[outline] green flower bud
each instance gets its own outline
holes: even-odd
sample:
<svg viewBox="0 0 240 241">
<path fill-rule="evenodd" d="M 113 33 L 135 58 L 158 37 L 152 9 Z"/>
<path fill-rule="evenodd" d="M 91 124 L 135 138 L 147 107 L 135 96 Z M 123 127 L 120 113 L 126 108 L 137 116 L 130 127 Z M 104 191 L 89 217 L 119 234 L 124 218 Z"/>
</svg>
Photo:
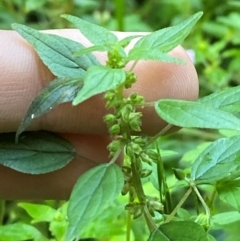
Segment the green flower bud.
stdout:
<svg viewBox="0 0 240 241">
<path fill-rule="evenodd" d="M 152 170 L 146 169 L 142 169 L 140 175 L 141 178 L 144 178 L 149 176 L 150 174 L 151 176 Z"/>
<path fill-rule="evenodd" d="M 140 121 L 131 120 L 130 122 L 129 120 L 129 125 L 132 131 L 139 132 L 141 131 L 141 123 L 138 122 Z"/>
<path fill-rule="evenodd" d="M 184 180 L 186 176 L 186 175 L 182 169 L 174 168 L 173 167 L 173 171 L 175 176 L 178 180 Z"/>
<path fill-rule="evenodd" d="M 152 160 L 146 153 L 142 152 L 140 155 L 141 160 L 144 162 L 149 163 L 147 164 L 152 165 Z"/>
<path fill-rule="evenodd" d="M 145 101 L 144 97 L 135 93 L 134 93 L 130 95 L 130 99 L 133 104 L 143 104 Z"/>
<path fill-rule="evenodd" d="M 115 140 L 111 142 L 107 147 L 108 151 L 109 149 L 110 155 L 111 156 L 113 156 L 116 152 L 116 151 L 120 150 L 119 149 L 122 145 L 122 141 L 120 140 Z"/>
<path fill-rule="evenodd" d="M 130 176 L 132 171 L 131 172 L 131 168 L 127 166 L 122 166 L 122 171 L 124 174 L 125 175 Z"/>
<path fill-rule="evenodd" d="M 117 62 L 117 67 L 120 68 L 124 68 L 126 64 L 126 59 L 121 59 L 121 60 Z"/>
<path fill-rule="evenodd" d="M 130 186 L 129 195 L 129 200 L 130 202 L 134 202 L 135 199 L 137 195 L 136 196 L 136 192 L 134 188 L 134 187 Z"/>
<path fill-rule="evenodd" d="M 155 217 L 154 209 L 150 206 L 148 208 L 149 212 L 152 217 Z"/>
<path fill-rule="evenodd" d="M 136 210 L 133 214 L 133 219 L 137 219 L 138 218 L 142 215 L 143 211 L 143 210 L 139 208 L 139 209 Z"/>
<path fill-rule="evenodd" d="M 150 158 L 155 161 L 157 161 L 159 157 L 157 152 L 151 149 L 147 149 L 145 152 L 149 157 Z"/>
<path fill-rule="evenodd" d="M 132 111 L 134 110 L 132 105 L 128 104 L 126 104 L 121 110 L 121 114 L 123 121 L 127 123 L 129 121 L 129 117 Z"/>
<path fill-rule="evenodd" d="M 130 202 L 132 203 L 128 203 L 125 207 L 125 209 L 129 211 L 133 216 L 134 220 L 135 219 L 141 216 L 143 212 L 143 207 L 140 203 L 134 202 Z"/>
<path fill-rule="evenodd" d="M 65 218 L 61 212 L 57 211 L 54 217 L 54 220 L 60 222 L 64 220 Z"/>
<path fill-rule="evenodd" d="M 123 187 L 121 193 L 122 195 L 126 195 L 129 191 L 130 189 L 130 184 L 127 182 L 126 182 Z"/>
<path fill-rule="evenodd" d="M 147 143 L 147 138 L 145 138 L 141 136 L 142 137 L 135 137 L 133 140 L 134 143 L 140 145 L 142 147 L 144 147 Z"/>
<path fill-rule="evenodd" d="M 136 160 L 136 169 L 140 174 L 142 171 L 142 163 L 140 159 L 138 158 L 136 158 L 135 162 Z"/>
<path fill-rule="evenodd" d="M 142 148 L 140 147 L 141 146 L 135 143 L 131 143 L 126 147 L 134 153 L 138 155 L 142 152 Z"/>
<path fill-rule="evenodd" d="M 142 113 L 138 112 L 136 113 L 130 113 L 129 118 L 129 122 L 128 122 L 131 129 L 132 130 L 137 132 L 141 131 L 141 121 Z"/>
<path fill-rule="evenodd" d="M 201 213 L 197 218 L 195 221 L 197 223 L 203 227 L 206 231 L 208 230 L 210 225 L 209 220 L 209 219 L 205 213 Z"/>
<path fill-rule="evenodd" d="M 148 205 L 154 209 L 154 210 L 159 211 L 163 210 L 164 206 L 161 202 L 153 200 L 150 200 L 148 204 Z"/>
<path fill-rule="evenodd" d="M 104 119 L 105 123 L 109 126 L 113 125 L 116 121 L 116 117 L 112 114 L 108 114 L 106 115 L 105 115 Z"/>
<path fill-rule="evenodd" d="M 120 125 L 118 124 L 114 124 L 113 126 L 109 128 L 109 131 L 110 135 L 114 136 L 119 134 L 121 130 Z"/>
<path fill-rule="evenodd" d="M 115 93 L 113 91 L 109 91 L 105 93 L 104 98 L 107 100 L 111 100 L 115 99 Z"/>
<path fill-rule="evenodd" d="M 126 75 L 125 88 L 130 88 L 131 87 L 134 82 L 135 84 L 137 77 L 136 79 L 136 75 L 132 72 L 126 72 Z"/>
</svg>

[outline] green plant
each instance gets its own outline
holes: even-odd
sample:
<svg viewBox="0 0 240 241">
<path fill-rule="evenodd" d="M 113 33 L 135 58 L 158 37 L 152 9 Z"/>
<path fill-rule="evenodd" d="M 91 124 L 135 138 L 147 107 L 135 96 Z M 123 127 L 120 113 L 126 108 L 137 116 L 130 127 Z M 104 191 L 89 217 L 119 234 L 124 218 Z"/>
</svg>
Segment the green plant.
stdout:
<svg viewBox="0 0 240 241">
<path fill-rule="evenodd" d="M 75 185 L 70 198 L 68 208 L 68 226 L 64 220 L 63 230 L 67 229 L 66 240 L 70 241 L 82 237 L 84 227 L 103 214 L 103 210 L 115 200 L 120 192 L 124 195 L 128 194 L 129 199 L 125 207 L 127 211 L 126 240 L 130 240 L 131 227 L 132 219 L 144 218 L 149 230 L 148 241 L 161 240 L 202 240 L 216 240 L 207 232 L 224 225 L 224 219 L 230 215 L 235 221 L 240 219 L 237 211 L 225 212 L 215 206 L 216 200 L 226 202 L 235 210 L 239 210 L 239 201 L 237 197 L 239 190 L 239 135 L 218 139 L 201 149 L 196 159 L 192 160 L 192 169 L 189 164 L 185 169 L 175 165 L 171 174 L 166 171 L 166 165 L 163 161 L 164 152 L 159 141 L 163 136 L 173 125 L 186 128 L 219 129 L 233 130 L 236 135 L 240 129 L 240 120 L 233 114 L 237 113 L 240 99 L 239 87 L 230 88 L 203 98 L 196 102 L 166 99 L 159 100 L 153 103 L 145 102 L 144 97 L 136 93 L 126 97 L 123 93 L 124 89 L 129 88 L 138 80 L 133 71 L 139 60 L 156 60 L 172 63 L 185 64 L 182 60 L 171 57 L 167 53 L 183 41 L 202 14 L 197 13 L 181 23 L 175 26 L 156 31 L 146 36 L 142 36 L 128 53 L 124 50 L 131 40 L 140 36 L 127 37 L 119 41 L 115 35 L 103 28 L 69 15 L 62 15 L 66 19 L 75 24 L 86 37 L 92 42 L 93 46 L 85 48 L 78 43 L 58 36 L 42 33 L 22 25 L 14 24 L 13 28 L 19 32 L 25 39 L 31 43 L 43 61 L 57 78 L 41 91 L 31 104 L 25 117 L 16 134 L 1 134 L 0 147 L 2 157 L 0 163 L 16 170 L 33 174 L 39 174 L 54 171 L 68 164 L 77 154 L 73 147 L 67 141 L 52 133 L 42 132 L 33 133 L 29 132 L 22 133 L 32 120 L 42 115 L 62 103 L 71 102 L 76 105 L 95 95 L 103 93 L 106 101 L 106 108 L 111 110 L 111 114 L 107 114 L 104 118 L 110 134 L 114 139 L 108 147 L 112 159 L 109 163 L 100 165 L 90 170 L 81 176 Z M 169 124 L 153 138 L 141 133 L 141 121 L 142 113 L 138 110 L 147 106 L 155 108 L 157 114 Z M 48 215 L 42 218 L 36 215 L 38 207 L 35 211 L 31 212 L 31 205 L 21 204 L 36 221 L 46 221 L 52 224 L 56 218 L 56 211 L 46 207 L 41 207 L 50 210 Z M 144 181 L 149 178 L 158 191 L 156 196 L 148 196 L 144 189 Z M 91 53 L 95 51 L 106 51 L 109 55 L 105 66 L 101 65 Z M 191 194 L 195 197 L 195 210 L 186 210 L 181 208 Z M 174 188 L 186 190 L 173 207 L 173 203 Z M 47 240 L 34 229 L 35 235 L 13 238 L 22 240 L 33 237 L 37 240 Z M 124 166 L 120 167 L 114 163 L 123 151 L 125 156 Z M 5 230 L 4 240 L 14 240 L 10 235 L 6 236 L 7 225 L 1 230 Z M 16 224 L 13 228 L 29 229 L 23 224 Z M 179 182 L 171 182 L 172 172 Z M 63 238 L 54 233 L 56 241 Z M 130 63 L 130 70 L 125 70 L 125 66 Z M 33 163 L 30 157 L 36 155 Z M 205 192 L 209 198 L 204 200 Z M 203 195 L 201 189 L 205 191 Z"/>
</svg>

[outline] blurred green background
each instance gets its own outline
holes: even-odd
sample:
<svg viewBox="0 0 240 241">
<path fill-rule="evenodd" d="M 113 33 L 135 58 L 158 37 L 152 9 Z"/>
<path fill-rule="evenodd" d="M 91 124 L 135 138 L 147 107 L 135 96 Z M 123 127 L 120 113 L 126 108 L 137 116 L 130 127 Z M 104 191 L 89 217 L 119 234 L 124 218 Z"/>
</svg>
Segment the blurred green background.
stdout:
<svg viewBox="0 0 240 241">
<path fill-rule="evenodd" d="M 58 17 L 64 13 L 71 14 L 112 30 L 127 31 L 153 31 L 180 22 L 200 10 L 205 13 L 183 44 L 186 49 L 192 49 L 195 54 L 195 65 L 198 72 L 200 84 L 200 96 L 204 96 L 227 87 L 236 86 L 240 84 L 240 1 L 226 0 L 117 0 L 18 0 L 0 0 L 0 29 L 11 29 L 11 23 L 20 23 L 38 29 L 72 28 L 73 26 L 65 20 Z M 167 137 L 162 143 L 161 148 L 175 151 L 179 154 L 166 159 L 166 165 L 169 169 L 181 160 L 181 165 L 186 167 L 189 161 L 207 145 L 207 141 L 212 141 L 219 137 L 219 133 L 193 130 L 188 131 L 183 130 L 172 137 Z M 126 214 L 122 212 L 124 198 L 120 198 L 112 207 L 108 209 L 100 219 L 95 221 L 85 232 L 87 237 L 96 235 L 102 241 L 113 241 L 124 240 L 124 235 Z M 49 240 L 64 241 L 63 235 L 66 225 L 64 217 L 65 209 L 59 209 L 63 203 L 52 201 L 39 202 L 57 210 L 51 218 L 45 215 L 45 221 L 33 225 L 48 238 L 35 240 Z M 18 202 L 2 201 L 0 209 L 0 220 L 4 225 L 19 222 L 29 223 L 34 219 L 39 220 L 36 213 L 43 212 L 40 205 L 32 206 L 31 213 L 25 205 L 18 206 Z M 239 221 L 225 227 L 227 231 L 214 233 L 217 240 L 232 241 L 239 240 Z M 136 241 L 144 241 L 145 232 L 140 219 L 133 224 L 133 235 Z M 181 215 L 189 215 L 184 210 Z M 28 236 L 24 240 L 34 240 Z M 147 187 L 150 193 L 153 187 Z M 0 228 L 0 240 L 9 241 L 2 239 Z M 177 197 L 180 193 L 173 194 Z"/>
</svg>

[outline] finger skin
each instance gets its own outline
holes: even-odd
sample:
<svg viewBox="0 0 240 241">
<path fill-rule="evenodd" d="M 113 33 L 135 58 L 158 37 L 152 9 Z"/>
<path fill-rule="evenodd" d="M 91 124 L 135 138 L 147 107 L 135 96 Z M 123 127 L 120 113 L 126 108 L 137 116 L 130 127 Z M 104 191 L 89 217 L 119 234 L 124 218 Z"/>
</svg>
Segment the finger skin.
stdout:
<svg viewBox="0 0 240 241">
<path fill-rule="evenodd" d="M 38 175 L 24 174 L 0 165 L 0 199 L 8 199 L 10 200 L 17 199 L 68 199 L 70 195 L 72 188 L 79 176 L 90 168 L 102 163 L 106 163 L 109 161 L 108 152 L 106 147 L 110 140 L 108 137 L 101 136 L 79 135 L 65 134 L 64 137 L 68 139 L 74 146 L 78 154 L 76 158 L 65 167 L 59 170 L 50 173 Z"/>
<path fill-rule="evenodd" d="M 25 40 L 15 32 L 11 31 L 0 31 L 0 69 L 1 73 L 0 104 L 0 132 L 5 132 L 16 131 L 30 104 L 36 95 L 48 82 L 54 78 L 46 66 L 40 60 L 35 52 Z M 171 52 L 171 54 L 186 61 L 185 65 L 169 64 L 160 62 L 146 61 L 140 61 L 137 65 L 134 70 L 138 78 L 137 83 L 129 90 L 125 93 L 137 92 L 145 96 L 147 101 L 155 101 L 162 98 L 196 99 L 198 95 L 198 81 L 195 69 L 191 61 L 188 57 L 186 53 L 181 47 L 178 47 Z M 58 107 L 47 114 L 33 121 L 30 130 L 39 130 L 39 129 L 65 133 L 102 134 L 106 134 L 107 130 L 102 118 L 106 112 L 105 107 L 105 103 L 101 94 L 86 101 L 77 107 L 73 107 L 70 103 L 63 104 Z M 160 130 L 164 124 L 156 115 L 153 108 L 147 108 L 143 109 L 143 129 L 146 134 L 153 134 Z M 87 41 L 79 34 L 77 30 L 58 30 L 51 33 L 59 34 L 86 43 Z M 97 56 L 103 63 L 106 59 L 106 55 L 98 52 Z M 119 33 L 120 37 L 127 34 Z"/>
<path fill-rule="evenodd" d="M 54 110 L 33 122 L 28 130 L 47 130 L 62 133 L 73 133 L 64 136 L 72 142 L 80 155 L 64 168 L 58 171 L 49 174 L 37 175 L 30 175 L 20 173 L 0 165 L 0 198 L 7 199 L 67 199 L 75 182 L 80 175 L 87 170 L 97 164 L 109 161 L 106 147 L 109 142 L 109 138 L 103 135 L 107 135 L 107 129 L 101 118 L 106 113 L 105 104 L 101 94 L 86 101 L 79 106 L 74 107 L 69 103 L 61 105 Z M 39 91 L 51 81 L 54 77 L 48 69 L 38 57 L 36 53 L 33 49 L 23 38 L 13 31 L 0 31 L 0 120 L 0 132 L 11 132 L 16 131 L 31 102 Z M 198 95 L 198 81 L 194 66 L 183 49 L 178 47 L 170 53 L 174 56 L 184 59 L 187 63 L 184 65 L 168 64 L 159 62 L 149 61 L 140 61 L 134 70 L 138 78 L 137 83 L 130 89 L 126 91 L 126 95 L 135 92 L 144 95 L 147 101 L 155 101 L 161 98 L 174 98 L 194 100 Z M 153 135 L 166 124 L 157 117 L 153 108 L 148 107 L 143 110 L 143 129 L 145 133 Z M 76 30 L 60 30 L 49 32 L 61 35 L 84 43 L 89 44 L 83 36 Z M 104 54 L 97 53 L 98 58 L 103 64 L 106 59 Z M 126 35 L 126 33 L 116 33 L 120 39 Z"/>
</svg>

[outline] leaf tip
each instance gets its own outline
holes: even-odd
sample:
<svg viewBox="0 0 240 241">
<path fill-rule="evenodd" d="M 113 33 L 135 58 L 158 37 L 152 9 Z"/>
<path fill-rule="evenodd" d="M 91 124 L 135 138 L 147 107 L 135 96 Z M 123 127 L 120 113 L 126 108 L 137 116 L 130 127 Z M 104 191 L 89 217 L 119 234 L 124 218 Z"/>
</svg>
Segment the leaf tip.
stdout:
<svg viewBox="0 0 240 241">
<path fill-rule="evenodd" d="M 11 25 L 12 29 L 16 30 L 18 28 L 19 24 L 15 23 L 14 23 L 12 24 Z"/>
<path fill-rule="evenodd" d="M 203 11 L 200 11 L 198 12 L 194 15 L 198 17 L 199 20 L 201 18 L 204 13 Z"/>
<path fill-rule="evenodd" d="M 76 97 L 72 102 L 72 104 L 73 106 L 77 106 L 80 102 Z"/>
<path fill-rule="evenodd" d="M 66 14 L 61 14 L 60 17 L 65 18 L 70 15 Z"/>
</svg>

